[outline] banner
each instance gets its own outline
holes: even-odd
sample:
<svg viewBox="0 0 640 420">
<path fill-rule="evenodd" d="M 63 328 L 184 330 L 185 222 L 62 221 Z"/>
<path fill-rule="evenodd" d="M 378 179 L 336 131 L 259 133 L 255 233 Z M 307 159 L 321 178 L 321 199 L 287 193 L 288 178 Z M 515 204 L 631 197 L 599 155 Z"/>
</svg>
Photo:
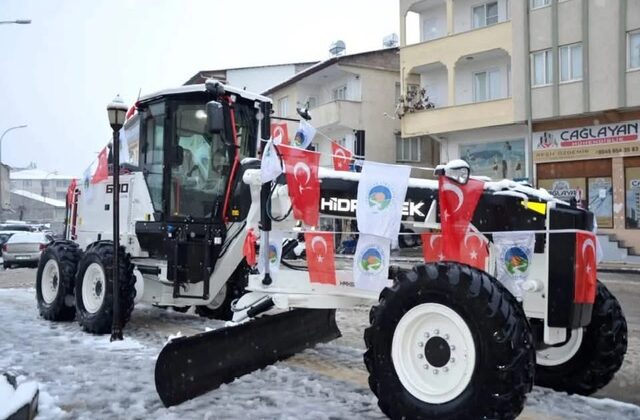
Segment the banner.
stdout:
<svg viewBox="0 0 640 420">
<path fill-rule="evenodd" d="M 360 234 L 356 248 L 353 264 L 353 273 L 356 288 L 379 292 L 389 284 L 388 274 L 390 255 L 390 240 L 382 237 L 366 234 Z"/>
<path fill-rule="evenodd" d="M 497 278 L 515 297 L 522 297 L 522 293 L 521 284 L 528 279 L 534 250 L 535 240 L 535 236 L 533 232 L 498 232 L 493 234 L 493 241 L 496 248 L 497 259 Z"/>
<path fill-rule="evenodd" d="M 283 172 L 282 163 L 278 155 L 274 144 L 274 140 L 270 139 L 267 143 L 264 149 L 261 162 L 261 182 L 263 183 L 270 182 L 278 178 Z"/>
<path fill-rule="evenodd" d="M 282 155 L 285 165 L 289 196 L 292 202 L 294 218 L 301 221 L 310 226 L 317 226 L 319 219 L 320 186 L 318 177 L 319 153 L 297 148 L 286 146 L 280 146 L 279 149 Z"/>
<path fill-rule="evenodd" d="M 613 186 L 611 177 L 596 177 L 594 178 L 588 178 L 588 207 L 589 211 L 593 212 L 596 218 L 598 226 L 602 228 L 613 228 Z"/>
<path fill-rule="evenodd" d="M 575 267 L 574 303 L 582 303 L 593 304 L 595 299 L 597 279 L 596 256 L 596 237 L 594 233 L 583 231 L 576 233 Z"/>
<path fill-rule="evenodd" d="M 314 283 L 318 283 L 336 285 L 335 254 L 335 248 L 334 244 L 333 233 L 327 232 L 308 232 L 304 234 L 305 238 L 305 245 L 310 281 Z"/>
<path fill-rule="evenodd" d="M 627 229 L 635 229 L 640 228 L 640 167 L 627 167 L 625 170 L 625 177 L 626 181 L 625 192 L 626 209 L 625 214 L 625 225 Z"/>
<path fill-rule="evenodd" d="M 466 161 L 470 166 L 472 174 L 476 176 L 486 176 L 494 179 L 522 179 L 527 177 L 526 168 L 525 142 L 523 138 L 498 142 L 471 144 L 461 144 L 459 147 L 459 155 L 461 159 Z"/>
<path fill-rule="evenodd" d="M 306 149 L 311 143 L 316 133 L 316 130 L 313 126 L 303 119 L 301 119 L 300 122 L 299 127 L 292 142 L 292 146 L 298 147 L 302 149 Z"/>
<path fill-rule="evenodd" d="M 268 252 L 269 270 L 271 277 L 275 279 L 279 271 L 282 250 L 283 232 L 281 231 L 271 230 L 273 231 L 269 231 L 269 243 L 267 247 L 263 246 L 264 231 L 262 232 L 258 262 L 258 269 L 261 274 L 264 273 L 264 257 L 263 252 Z"/>
<path fill-rule="evenodd" d="M 280 123 L 271 123 L 271 137 L 274 141 L 275 144 L 281 144 L 288 145 L 289 143 L 287 122 Z"/>
<path fill-rule="evenodd" d="M 439 199 L 441 228 L 443 236 L 443 252 L 445 260 L 452 261 L 461 261 L 463 241 L 467 234 L 469 224 L 473 216 L 479 200 L 484 190 L 484 182 L 473 179 L 469 179 L 467 183 L 463 185 L 456 182 L 445 176 L 439 176 Z"/>
<path fill-rule="evenodd" d="M 408 181 L 410 174 L 410 167 L 406 166 L 394 165 L 365 161 L 358 186 L 356 213 L 358 231 L 387 238 L 391 240 L 397 239 L 399 233 L 405 196 L 407 191 Z"/>
<path fill-rule="evenodd" d="M 332 142 L 332 155 L 334 169 L 338 171 L 349 171 L 350 167 L 351 159 L 353 155 L 351 151 L 345 147 L 340 145 L 335 142 Z"/>
</svg>

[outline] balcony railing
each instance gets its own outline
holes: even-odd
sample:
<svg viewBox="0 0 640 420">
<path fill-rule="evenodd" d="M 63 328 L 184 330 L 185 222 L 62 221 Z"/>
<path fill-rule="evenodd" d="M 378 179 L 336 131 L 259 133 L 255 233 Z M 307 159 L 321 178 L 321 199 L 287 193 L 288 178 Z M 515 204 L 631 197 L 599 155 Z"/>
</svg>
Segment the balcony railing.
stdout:
<svg viewBox="0 0 640 420">
<path fill-rule="evenodd" d="M 362 119 L 362 114 L 361 109 L 362 105 L 360 101 L 342 100 L 336 100 L 331 102 L 321 105 L 310 110 L 312 117 L 312 122 L 315 127 L 322 128 L 333 126 L 340 126 L 355 129 L 364 129 Z"/>
</svg>

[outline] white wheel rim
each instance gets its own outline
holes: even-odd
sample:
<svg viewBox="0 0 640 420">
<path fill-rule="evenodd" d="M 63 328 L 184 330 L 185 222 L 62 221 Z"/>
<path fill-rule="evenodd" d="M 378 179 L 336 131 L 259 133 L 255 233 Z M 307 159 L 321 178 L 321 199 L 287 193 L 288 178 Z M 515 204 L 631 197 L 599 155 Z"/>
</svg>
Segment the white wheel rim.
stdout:
<svg viewBox="0 0 640 420">
<path fill-rule="evenodd" d="M 41 287 L 42 298 L 46 304 L 50 304 L 54 301 L 56 297 L 58 292 L 60 279 L 59 272 L 58 263 L 53 259 L 49 259 L 46 263 L 42 272 Z"/>
<path fill-rule="evenodd" d="M 436 303 L 423 303 L 409 310 L 400 320 L 394 332 L 392 343 L 392 359 L 395 370 L 401 383 L 415 398 L 430 404 L 442 404 L 453 400 L 463 392 L 470 382 L 475 368 L 476 356 L 475 344 L 470 330 L 466 322 L 457 312 L 446 306 Z M 439 349 L 436 353 L 433 349 Z M 449 351 L 447 356 L 447 345 Z"/>
<path fill-rule="evenodd" d="M 583 337 L 583 328 L 579 328 L 571 330 L 571 336 L 567 342 L 561 346 L 555 347 L 550 347 L 537 351 L 537 364 L 543 366 L 557 366 L 566 363 L 576 355 L 582 343 Z"/>
<path fill-rule="evenodd" d="M 211 302 L 211 303 L 207 305 L 207 308 L 215 310 L 216 309 L 220 308 L 223 304 L 226 298 L 227 292 L 227 286 L 225 283 L 220 290 Z"/>
<path fill-rule="evenodd" d="M 82 291 L 82 299 L 85 310 L 90 313 L 96 313 L 100 308 L 104 299 L 105 294 L 106 280 L 102 266 L 97 263 L 91 263 L 87 268 L 83 276 Z"/>
</svg>

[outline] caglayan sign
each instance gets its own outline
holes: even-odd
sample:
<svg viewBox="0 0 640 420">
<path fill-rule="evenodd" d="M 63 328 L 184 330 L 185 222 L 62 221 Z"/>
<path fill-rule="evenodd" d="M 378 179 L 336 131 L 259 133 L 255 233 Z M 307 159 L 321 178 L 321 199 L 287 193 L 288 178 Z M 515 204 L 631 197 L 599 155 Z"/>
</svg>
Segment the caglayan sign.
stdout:
<svg viewBox="0 0 640 420">
<path fill-rule="evenodd" d="M 635 120 L 610 124 L 564 129 L 533 133 L 534 162 L 545 162 L 601 158 L 615 156 L 625 156 L 640 155 L 640 139 L 639 134 L 640 120 Z"/>
</svg>

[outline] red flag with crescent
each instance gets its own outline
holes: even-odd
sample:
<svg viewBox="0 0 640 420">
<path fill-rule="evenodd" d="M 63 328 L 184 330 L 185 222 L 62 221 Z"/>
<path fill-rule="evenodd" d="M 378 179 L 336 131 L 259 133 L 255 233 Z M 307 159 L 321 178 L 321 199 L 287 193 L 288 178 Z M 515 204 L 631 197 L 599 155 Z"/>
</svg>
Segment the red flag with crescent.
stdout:
<svg viewBox="0 0 640 420">
<path fill-rule="evenodd" d="M 575 267 L 575 278 L 574 303 L 580 303 L 593 304 L 595 300 L 597 280 L 596 245 L 596 237 L 594 233 L 586 231 L 576 232 Z"/>
<path fill-rule="evenodd" d="M 77 181 L 74 177 L 70 183 L 67 190 L 66 201 L 67 201 L 67 205 L 71 205 L 73 202 L 75 191 L 77 187 Z"/>
<path fill-rule="evenodd" d="M 444 259 L 450 261 L 461 261 L 463 252 L 463 242 L 466 236 L 469 225 L 484 189 L 484 182 L 470 178 L 467 183 L 463 185 L 456 182 L 445 176 L 439 176 L 439 199 L 441 228 L 443 236 L 443 249 Z"/>
<path fill-rule="evenodd" d="M 250 228 L 248 231 L 243 244 L 243 254 L 246 260 L 247 265 L 251 267 L 255 266 L 257 262 L 256 253 L 256 245 L 257 239 L 254 232 L 253 228 Z"/>
<path fill-rule="evenodd" d="M 286 121 L 281 123 L 271 123 L 271 136 L 274 140 L 274 143 L 278 144 L 289 145 L 288 130 Z"/>
<path fill-rule="evenodd" d="M 103 180 L 108 178 L 108 148 L 106 147 L 98 154 L 98 161 L 97 168 L 91 179 L 91 184 L 95 184 Z"/>
<path fill-rule="evenodd" d="M 349 171 L 352 156 L 352 152 L 347 148 L 342 146 L 335 142 L 332 142 L 332 149 L 333 161 L 334 169 L 338 171 Z"/>
<path fill-rule="evenodd" d="M 307 260 L 309 271 L 309 275 L 311 282 L 318 283 L 336 285 L 336 279 L 335 260 L 334 256 L 335 252 L 333 233 L 327 232 L 307 232 L 305 235 L 305 244 Z"/>
<path fill-rule="evenodd" d="M 442 235 L 440 234 L 426 232 L 421 234 L 423 255 L 425 262 L 429 263 L 432 262 L 438 262 L 443 260 L 444 256 L 442 253 Z"/>
<path fill-rule="evenodd" d="M 486 270 L 486 263 L 489 256 L 488 245 L 488 240 L 483 235 L 473 232 L 469 232 L 465 237 L 461 247 L 461 253 L 459 262 L 472 266 L 484 271 Z"/>
<path fill-rule="evenodd" d="M 300 220 L 310 226 L 317 226 L 319 218 L 320 185 L 318 175 L 318 169 L 320 154 L 316 152 L 306 150 L 287 146 L 280 146 L 279 149 L 284 160 L 289 194 L 293 208 L 293 215 L 295 219 Z"/>
</svg>

